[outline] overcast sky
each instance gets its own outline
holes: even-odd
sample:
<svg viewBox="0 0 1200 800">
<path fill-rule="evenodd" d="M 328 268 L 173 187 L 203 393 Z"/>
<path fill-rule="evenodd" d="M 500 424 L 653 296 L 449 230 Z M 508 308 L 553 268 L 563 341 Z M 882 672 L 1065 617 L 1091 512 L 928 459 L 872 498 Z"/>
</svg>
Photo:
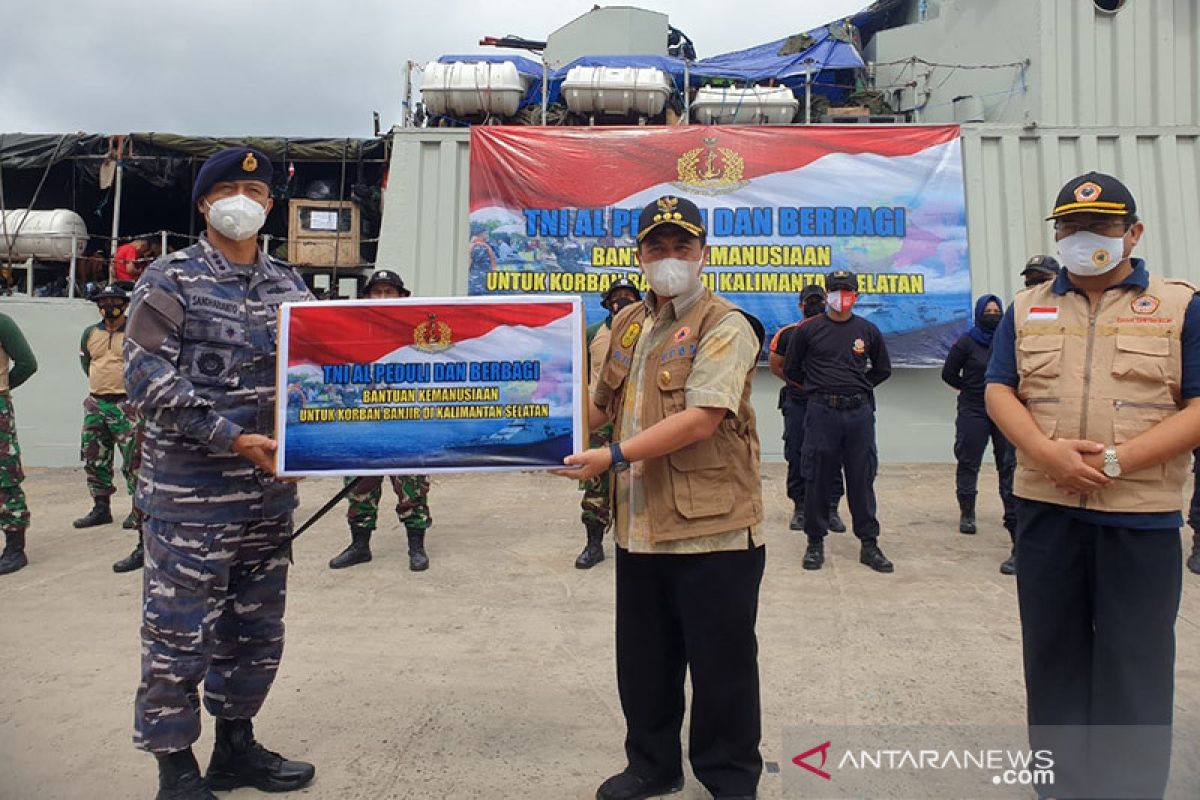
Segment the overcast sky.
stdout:
<svg viewBox="0 0 1200 800">
<path fill-rule="evenodd" d="M 370 136 L 374 109 L 388 126 L 399 118 L 405 60 L 426 63 L 445 53 L 504 52 L 476 45 L 484 35 L 542 37 L 592 8 L 593 3 L 553 0 L 163 0 L 0 0 L 0 132 L 165 132 L 212 135 Z M 669 14 L 671 24 L 692 37 L 701 58 L 779 39 L 852 13 L 871 0 L 645 1 L 636 5 Z"/>
</svg>

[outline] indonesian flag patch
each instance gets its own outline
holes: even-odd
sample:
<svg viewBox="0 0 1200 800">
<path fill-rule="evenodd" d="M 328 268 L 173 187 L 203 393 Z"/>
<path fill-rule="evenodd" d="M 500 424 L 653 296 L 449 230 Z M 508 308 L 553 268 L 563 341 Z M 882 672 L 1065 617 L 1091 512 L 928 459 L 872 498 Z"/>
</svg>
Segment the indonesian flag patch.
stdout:
<svg viewBox="0 0 1200 800">
<path fill-rule="evenodd" d="M 1030 321 L 1054 321 L 1058 319 L 1059 313 L 1059 307 L 1030 307 L 1027 318 Z"/>
</svg>

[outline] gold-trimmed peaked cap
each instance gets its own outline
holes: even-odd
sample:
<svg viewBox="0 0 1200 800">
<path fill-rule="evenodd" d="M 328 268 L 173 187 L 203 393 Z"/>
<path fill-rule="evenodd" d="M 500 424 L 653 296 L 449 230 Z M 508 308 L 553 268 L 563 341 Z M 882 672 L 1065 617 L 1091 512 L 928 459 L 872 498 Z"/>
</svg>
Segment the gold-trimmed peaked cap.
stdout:
<svg viewBox="0 0 1200 800">
<path fill-rule="evenodd" d="M 1046 220 L 1053 220 L 1065 216 L 1078 213 L 1088 213 L 1121 216 L 1136 214 L 1136 203 L 1130 190 L 1119 180 L 1111 175 L 1095 172 L 1090 172 L 1073 179 L 1064 185 L 1058 194 L 1052 214 Z"/>
<path fill-rule="evenodd" d="M 699 237 L 705 235 L 703 218 L 697 206 L 691 200 L 673 195 L 666 195 L 646 205 L 639 215 L 637 239 L 639 243 L 654 229 L 662 225 L 675 225 L 690 234 Z"/>
</svg>

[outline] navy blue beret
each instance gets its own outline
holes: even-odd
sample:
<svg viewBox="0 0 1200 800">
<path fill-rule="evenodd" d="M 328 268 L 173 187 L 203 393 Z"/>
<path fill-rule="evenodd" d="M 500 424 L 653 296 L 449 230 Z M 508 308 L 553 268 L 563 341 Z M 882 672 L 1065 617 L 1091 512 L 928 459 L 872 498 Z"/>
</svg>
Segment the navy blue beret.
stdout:
<svg viewBox="0 0 1200 800">
<path fill-rule="evenodd" d="M 255 180 L 270 184 L 273 176 L 273 169 L 269 158 L 259 150 L 248 147 L 236 147 L 220 151 L 209 158 L 198 171 L 192 193 L 192 204 L 198 203 L 216 183 L 224 181 Z"/>
</svg>

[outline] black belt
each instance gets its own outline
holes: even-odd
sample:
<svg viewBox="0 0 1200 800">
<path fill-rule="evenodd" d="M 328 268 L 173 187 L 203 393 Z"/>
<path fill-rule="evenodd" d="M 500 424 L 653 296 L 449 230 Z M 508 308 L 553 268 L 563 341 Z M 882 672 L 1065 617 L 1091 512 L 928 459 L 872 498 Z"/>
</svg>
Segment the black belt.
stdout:
<svg viewBox="0 0 1200 800">
<path fill-rule="evenodd" d="M 121 402 L 126 400 L 127 396 L 125 393 L 113 394 L 102 394 L 92 393 L 91 396 L 96 399 L 111 402 Z"/>
<path fill-rule="evenodd" d="M 847 410 L 858 409 L 869 403 L 869 396 L 863 393 L 849 395 L 819 394 L 815 395 L 819 400 L 832 409 Z"/>
</svg>

